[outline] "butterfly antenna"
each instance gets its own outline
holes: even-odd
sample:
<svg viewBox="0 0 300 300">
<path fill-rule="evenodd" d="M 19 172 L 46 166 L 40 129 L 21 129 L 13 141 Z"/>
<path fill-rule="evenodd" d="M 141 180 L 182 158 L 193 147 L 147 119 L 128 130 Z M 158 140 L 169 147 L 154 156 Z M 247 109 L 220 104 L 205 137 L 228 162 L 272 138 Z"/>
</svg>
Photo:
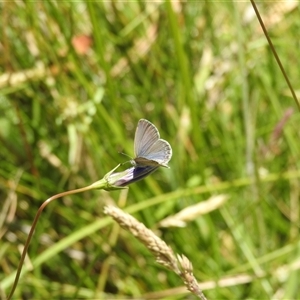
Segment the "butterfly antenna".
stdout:
<svg viewBox="0 0 300 300">
<path fill-rule="evenodd" d="M 132 161 L 133 158 L 125 153 L 121 152 L 118 153 L 121 154 L 127 157 L 129 157 Z"/>
<path fill-rule="evenodd" d="M 121 154 L 125 156 L 130 158 L 130 160 L 120 164 L 123 165 L 128 163 L 131 163 L 131 165 L 133 160 L 134 162 L 133 158 L 125 153 L 121 152 L 118 153 Z"/>
</svg>

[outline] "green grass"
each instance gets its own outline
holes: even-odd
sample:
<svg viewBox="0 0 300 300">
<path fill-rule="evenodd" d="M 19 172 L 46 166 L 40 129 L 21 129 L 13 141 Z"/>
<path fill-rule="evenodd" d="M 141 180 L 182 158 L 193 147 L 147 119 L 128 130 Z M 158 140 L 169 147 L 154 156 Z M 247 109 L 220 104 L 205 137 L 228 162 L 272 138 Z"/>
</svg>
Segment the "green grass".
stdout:
<svg viewBox="0 0 300 300">
<path fill-rule="evenodd" d="M 39 206 L 52 195 L 91 184 L 100 179 L 118 164 L 129 160 L 119 152 L 133 156 L 133 141 L 136 124 L 141 117 L 150 120 L 174 149 L 170 163 L 171 169 L 162 168 L 144 180 L 131 185 L 127 191 L 92 191 L 63 198 L 50 204 L 43 213 L 29 248 L 24 275 L 20 280 L 13 299 L 118 299 L 131 298 L 186 299 L 190 297 L 180 278 L 157 263 L 147 248 L 103 214 L 103 206 L 112 203 L 124 209 L 157 233 L 176 253 L 183 254 L 193 263 L 194 273 L 208 299 L 293 299 L 298 295 L 300 245 L 299 240 L 299 180 L 300 174 L 299 111 L 255 17 L 246 20 L 246 11 L 251 10 L 250 3 L 202 1 L 185 3 L 119 2 L 101 2 L 10 1 L 0 3 L 0 137 L 1 141 L 0 162 L 0 286 L 3 297 L 9 293 L 28 231 Z M 300 24 L 298 3 L 288 11 L 284 2 L 269 2 L 258 6 L 261 14 L 295 91 L 300 94 L 299 44 L 298 40 Z M 226 194 L 229 198 L 221 207 L 187 222 L 185 227 L 158 228 L 158 223 L 165 218 L 174 215 L 183 209 L 219 194 Z M 72 40 L 83 35 L 93 39 L 83 54 L 78 54 Z M 207 281 L 217 284 L 208 288 Z"/>
</svg>

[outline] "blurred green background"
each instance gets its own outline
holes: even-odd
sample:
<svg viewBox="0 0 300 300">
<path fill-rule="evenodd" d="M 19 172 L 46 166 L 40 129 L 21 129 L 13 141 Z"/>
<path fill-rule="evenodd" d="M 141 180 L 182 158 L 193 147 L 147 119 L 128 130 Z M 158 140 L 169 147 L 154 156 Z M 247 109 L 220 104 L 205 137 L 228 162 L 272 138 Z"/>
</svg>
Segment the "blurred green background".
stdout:
<svg viewBox="0 0 300 300">
<path fill-rule="evenodd" d="M 144 180 L 130 186 L 128 190 L 111 192 L 93 191 L 66 197 L 50 204 L 43 213 L 31 243 L 25 264 L 29 269 L 20 280 L 14 299 L 121 299 L 127 298 L 192 299 L 179 277 L 156 263 L 148 249 L 103 214 L 104 204 L 113 204 L 135 211 L 134 216 L 158 234 L 175 252 L 187 256 L 193 264 L 195 277 L 202 284 L 207 299 L 293 299 L 299 295 L 300 244 L 299 239 L 299 179 L 300 175 L 299 112 L 276 63 L 249 2 L 224 1 L 171 2 L 133 1 L 129 2 L 105 1 L 7 1 L 0 3 L 0 137 L 1 141 L 0 194 L 0 280 L 2 297 L 10 291 L 22 248 L 37 209 L 48 197 L 61 192 L 86 186 L 100 179 L 118 164 L 129 160 L 121 152 L 133 156 L 133 139 L 138 120 L 144 117 L 156 125 L 162 137 L 172 145 L 173 153 L 169 169 L 162 168 Z M 259 3 L 259 10 L 296 93 L 300 92 L 299 43 L 300 17 L 298 1 Z M 213 209 L 211 201 L 206 202 L 210 212 L 192 217 L 184 227 L 158 227 L 159 222 L 190 206 L 222 194 L 228 195 L 228 200 Z"/>
</svg>

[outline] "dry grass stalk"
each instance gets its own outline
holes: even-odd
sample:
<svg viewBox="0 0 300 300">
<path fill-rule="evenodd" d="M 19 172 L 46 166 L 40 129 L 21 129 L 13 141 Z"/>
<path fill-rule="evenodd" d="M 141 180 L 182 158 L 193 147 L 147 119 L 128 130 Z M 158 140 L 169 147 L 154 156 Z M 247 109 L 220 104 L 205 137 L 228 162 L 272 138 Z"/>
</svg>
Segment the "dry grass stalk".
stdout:
<svg viewBox="0 0 300 300">
<path fill-rule="evenodd" d="M 213 196 L 207 200 L 185 208 L 178 213 L 172 216 L 170 216 L 160 222 L 159 225 L 161 227 L 172 227 L 170 226 L 179 227 L 185 227 L 187 223 L 188 222 L 193 221 L 199 217 L 212 211 L 217 209 L 223 205 L 229 198 L 227 195 L 221 194 L 222 195 Z"/>
<path fill-rule="evenodd" d="M 153 253 L 155 257 L 157 262 L 168 268 L 169 270 L 173 271 L 182 278 L 185 285 L 187 286 L 188 290 L 201 299 L 206 300 L 204 295 L 198 284 L 198 283 L 193 274 L 193 268 L 191 263 L 183 254 L 182 256 L 178 255 L 177 258 L 171 248 L 162 240 L 158 237 L 149 229 L 142 223 L 136 220 L 135 218 L 116 207 L 112 206 L 104 206 L 104 213 L 110 215 L 120 226 L 129 231 L 149 249 Z"/>
</svg>

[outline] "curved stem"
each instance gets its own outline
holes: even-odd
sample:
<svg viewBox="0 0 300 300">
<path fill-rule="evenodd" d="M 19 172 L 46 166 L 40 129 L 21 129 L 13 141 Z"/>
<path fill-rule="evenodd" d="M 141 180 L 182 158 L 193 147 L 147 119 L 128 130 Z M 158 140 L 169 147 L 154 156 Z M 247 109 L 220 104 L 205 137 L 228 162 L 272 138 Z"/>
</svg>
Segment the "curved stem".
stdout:
<svg viewBox="0 0 300 300">
<path fill-rule="evenodd" d="M 274 56 L 283 75 L 294 99 L 299 110 L 300 112 L 300 104 L 295 93 L 293 88 L 287 75 L 279 57 L 266 29 L 262 19 L 260 15 L 254 0 L 250 0 L 259 22 L 267 40 L 270 46 L 270 48 Z"/>
<path fill-rule="evenodd" d="M 21 273 L 21 272 L 26 255 L 29 245 L 33 235 L 35 229 L 39 218 L 42 212 L 47 205 L 54 200 L 68 195 L 79 193 L 90 190 L 96 188 L 91 185 L 89 186 L 69 191 L 60 193 L 53 196 L 47 199 L 39 208 L 36 214 L 26 241 L 17 270 L 16 276 L 13 285 L 12 289 L 9 295 L 8 296 L 7 300 L 11 299 L 17 286 Z"/>
</svg>

